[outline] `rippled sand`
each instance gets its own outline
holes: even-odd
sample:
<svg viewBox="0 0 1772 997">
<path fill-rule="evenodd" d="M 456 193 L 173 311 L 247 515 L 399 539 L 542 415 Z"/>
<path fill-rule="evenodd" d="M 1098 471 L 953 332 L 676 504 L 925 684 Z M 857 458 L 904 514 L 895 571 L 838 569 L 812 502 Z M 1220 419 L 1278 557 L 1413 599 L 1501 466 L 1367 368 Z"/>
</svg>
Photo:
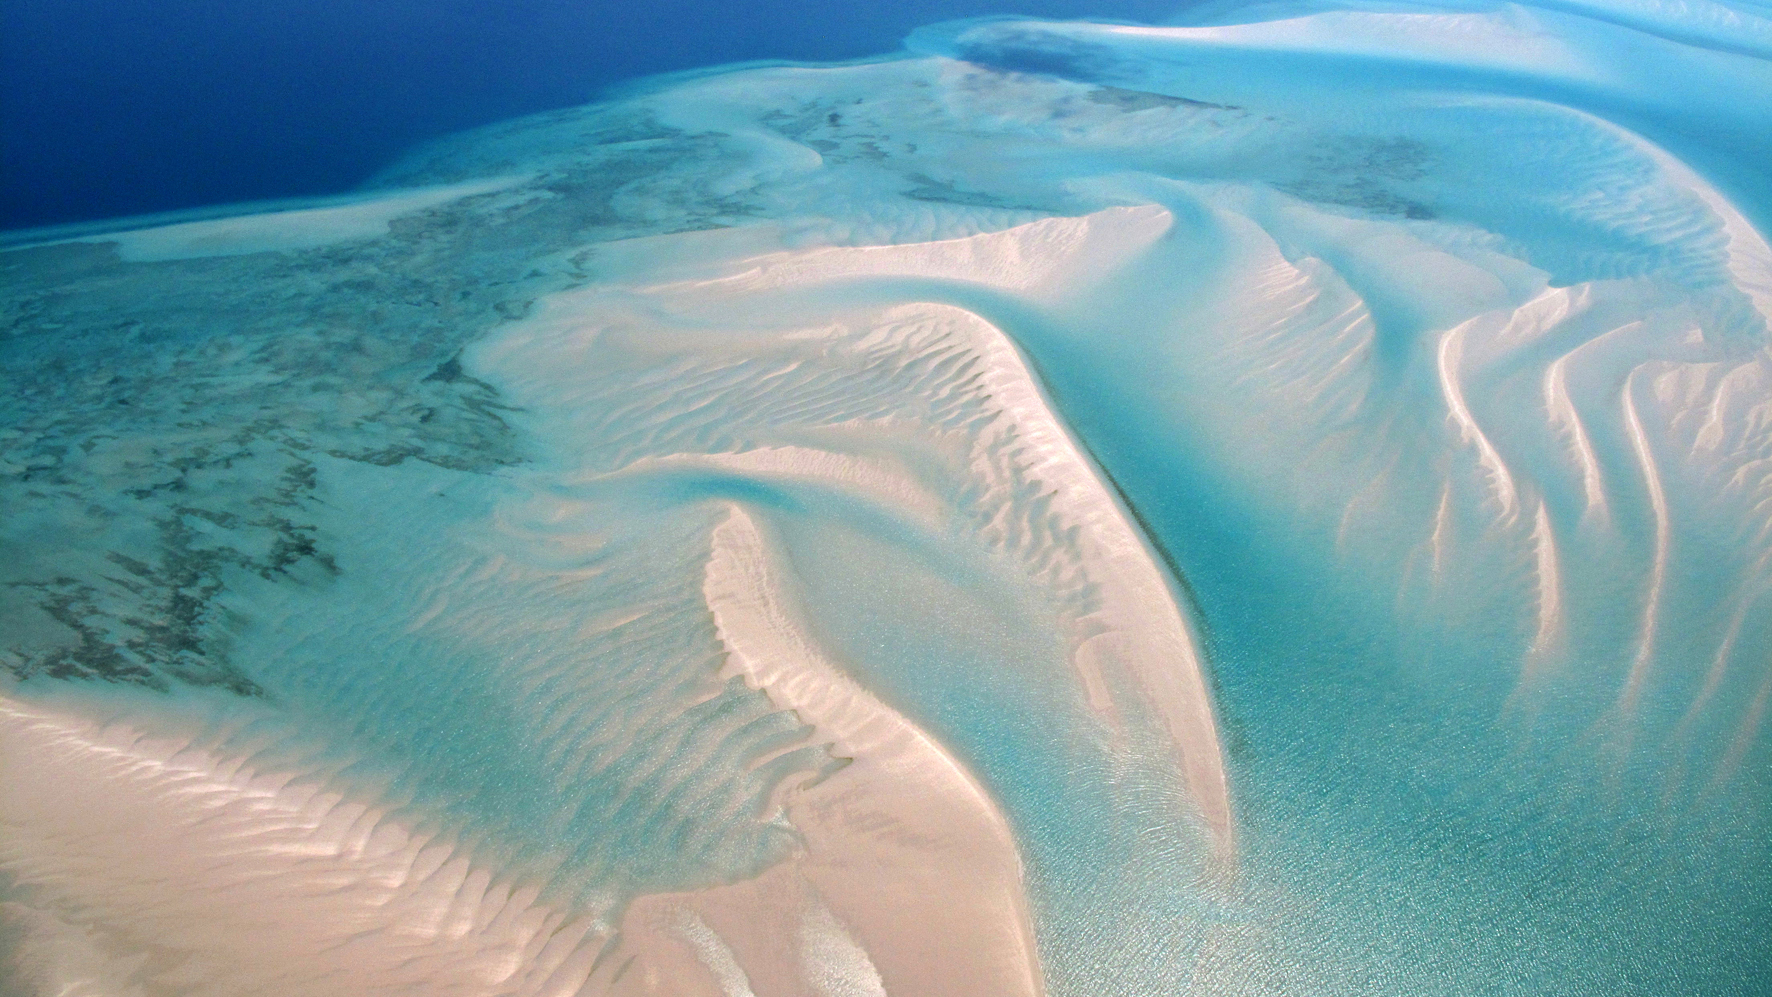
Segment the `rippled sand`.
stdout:
<svg viewBox="0 0 1772 997">
<path fill-rule="evenodd" d="M 360 196 L 267 213 L 10 235 L 0 256 L 8 330 L 0 350 L 0 992 L 59 994 L 671 994 L 720 995 L 1755 993 L 1771 967 L 1767 702 L 1772 693 L 1772 284 L 1772 22 L 1758 5 L 1557 2 L 1536 6 L 1218 6 L 1163 27 L 993 19 L 926 27 L 895 57 L 835 66 L 747 66 L 648 81 L 602 103 L 498 125 L 417 149 Z"/>
</svg>

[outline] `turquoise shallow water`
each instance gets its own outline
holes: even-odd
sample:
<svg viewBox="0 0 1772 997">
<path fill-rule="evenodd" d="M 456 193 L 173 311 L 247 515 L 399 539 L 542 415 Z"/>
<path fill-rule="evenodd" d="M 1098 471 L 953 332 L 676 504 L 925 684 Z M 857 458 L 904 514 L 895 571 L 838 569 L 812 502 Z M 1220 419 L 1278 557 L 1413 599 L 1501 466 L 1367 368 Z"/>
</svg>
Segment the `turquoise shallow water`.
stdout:
<svg viewBox="0 0 1772 997">
<path fill-rule="evenodd" d="M 1772 19 L 1756 4 L 1274 5 L 1201 8 L 1165 27 L 995 18 L 927 26 L 894 55 L 831 66 L 744 65 L 646 81 L 603 103 L 506 123 L 416 149 L 358 196 L 265 213 L 8 237 L 0 405 L 0 665 L 0 950 L 20 993 L 390 993 L 973 994 L 1759 994 L 1772 976 L 1772 748 L 1772 248 Z"/>
</svg>

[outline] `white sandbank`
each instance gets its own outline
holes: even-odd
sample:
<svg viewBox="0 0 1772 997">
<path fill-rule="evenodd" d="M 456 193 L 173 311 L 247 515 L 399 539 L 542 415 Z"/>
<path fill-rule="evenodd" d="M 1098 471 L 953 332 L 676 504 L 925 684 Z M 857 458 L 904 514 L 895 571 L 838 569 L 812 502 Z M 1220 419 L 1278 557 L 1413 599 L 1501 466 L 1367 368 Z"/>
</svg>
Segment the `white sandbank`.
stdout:
<svg viewBox="0 0 1772 997">
<path fill-rule="evenodd" d="M 14 883 L 26 909 L 5 916 L 37 926 L 19 962 L 39 967 L 43 993 L 69 993 L 84 980 L 130 979 L 148 994 L 176 993 L 198 997 L 334 997 L 339 994 L 531 995 L 557 997 L 579 993 L 611 935 L 595 915 L 539 904 L 537 886 L 506 880 L 447 842 L 417 832 L 383 810 L 328 784 L 323 773 L 260 768 L 248 757 L 220 753 L 188 737 L 156 733 L 11 699 L 0 701 L 0 868 Z"/>
<path fill-rule="evenodd" d="M 387 236 L 390 222 L 398 218 L 440 206 L 465 197 L 497 191 L 518 184 L 525 178 L 516 176 L 377 194 L 348 204 L 232 216 L 93 235 L 62 241 L 116 244 L 123 261 L 137 263 L 311 249 L 342 242 Z"/>
<path fill-rule="evenodd" d="M 1101 279 L 1161 238 L 1173 220 L 1161 206 L 1144 206 L 1041 221 L 1000 232 L 914 245 L 779 251 L 713 264 L 710 276 L 653 283 L 634 271 L 630 293 L 570 292 L 545 301 L 539 315 L 485 346 L 475 359 L 526 405 L 547 415 L 560 457 L 576 480 L 630 478 L 675 467 L 717 467 L 773 480 L 815 481 L 924 524 L 935 520 L 978 540 L 1066 609 L 1073 667 L 1097 715 L 1116 725 L 1124 711 L 1114 695 L 1130 691 L 1160 727 L 1218 857 L 1234 855 L 1234 832 L 1222 755 L 1196 637 L 1149 545 L 1050 406 L 1024 360 L 1004 332 L 964 308 L 925 302 L 821 312 L 816 325 L 800 322 L 792 292 L 877 279 L 927 276 L 1045 299 Z M 644 403 L 648 426 L 636 431 L 625 413 L 619 446 L 611 443 L 609 406 L 628 414 Z M 624 370 L 605 390 L 574 372 Z M 669 267 L 682 267 L 665 240 L 647 240 Z M 706 238 L 683 237 L 705 249 Z"/>
<path fill-rule="evenodd" d="M 804 843 L 796 855 L 752 880 L 688 893 L 656 895 L 637 900 L 621 923 L 624 957 L 636 957 L 613 992 L 732 997 L 746 992 L 797 997 L 893 994 L 953 995 L 1035 995 L 1043 991 L 1015 839 L 992 799 L 938 743 L 856 683 L 812 645 L 793 608 L 792 585 L 764 527 L 736 505 L 715 532 L 705 580 L 705 595 L 728 653 L 721 677 L 737 675 L 815 728 L 815 736 L 848 764 L 818 781 L 786 787 L 781 802 Z"/>
<path fill-rule="evenodd" d="M 858 247 L 834 246 L 761 255 L 730 267 L 731 272 L 713 279 L 650 288 L 654 293 L 693 289 L 726 293 L 754 292 L 861 278 L 912 277 L 952 280 L 1019 294 L 1035 300 L 1058 300 L 1077 285 L 1113 272 L 1162 237 L 1174 223 L 1170 212 L 1157 204 L 1106 209 L 1087 216 L 1050 218 L 1002 231 L 932 242 Z"/>
</svg>

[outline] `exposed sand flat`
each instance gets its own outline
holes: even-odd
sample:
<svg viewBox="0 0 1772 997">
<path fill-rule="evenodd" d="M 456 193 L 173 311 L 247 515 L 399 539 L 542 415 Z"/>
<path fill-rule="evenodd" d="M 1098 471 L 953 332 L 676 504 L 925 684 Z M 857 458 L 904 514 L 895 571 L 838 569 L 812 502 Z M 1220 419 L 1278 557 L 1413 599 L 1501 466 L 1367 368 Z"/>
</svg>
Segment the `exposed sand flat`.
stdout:
<svg viewBox="0 0 1772 997">
<path fill-rule="evenodd" d="M 1567 0 L 1332 10 L 1198 6 L 1167 27 L 983 19 L 929 27 L 889 59 L 699 71 L 435 144 L 387 175 L 407 191 L 128 222 L 5 239 L 0 308 L 0 991 L 117 997 L 498 994 L 862 997 L 1351 993 L 1753 993 L 1762 972 L 1772 659 L 1772 254 L 1761 235 L 1772 141 L 1767 19 L 1700 0 Z"/>
<path fill-rule="evenodd" d="M 1551 429 L 1565 435 L 1581 472 L 1581 488 L 1584 501 L 1584 519 L 1591 515 L 1602 523 L 1609 516 L 1606 491 L 1601 474 L 1599 460 L 1580 415 L 1570 399 L 1566 373 L 1571 354 L 1565 354 L 1547 367 L 1543 379 L 1543 395 Z"/>
<path fill-rule="evenodd" d="M 1140 687 L 1175 746 L 1185 780 L 1224 857 L 1235 850 L 1221 753 L 1196 641 L 1147 545 L 1054 415 L 1019 353 L 1002 332 L 969 313 L 917 304 L 886 316 L 897 323 L 936 314 L 963 339 L 966 353 L 979 359 L 975 374 L 992 420 L 973 429 L 971 477 L 990 486 L 978 502 L 988 524 L 999 515 L 990 510 L 1021 505 L 1028 490 L 1039 494 L 1054 537 L 1067 537 L 1067 549 L 1031 552 L 1071 560 L 1096 593 L 1089 611 L 1077 620 L 1075 664 L 1096 708 L 1112 712 L 1105 675 Z M 1110 210 L 1081 219 L 1053 219 L 998 233 L 926 245 L 823 250 L 764 260 L 735 279 L 742 288 L 779 288 L 864 277 L 937 276 L 1007 289 L 1045 293 L 1134 253 L 1169 227 L 1169 212 L 1152 208 Z M 724 281 L 690 286 L 699 292 L 731 287 Z M 1000 448 L 1013 440 L 1007 467 Z M 889 326 L 869 337 L 876 342 Z"/>
<path fill-rule="evenodd" d="M 39 993 L 64 994 L 111 979 L 121 994 L 246 995 L 567 995 L 578 993 L 609 936 L 595 917 L 537 903 L 538 887 L 510 882 L 447 843 L 413 830 L 372 803 L 352 800 L 318 773 L 259 768 L 248 758 L 220 755 L 186 738 L 149 735 L 127 724 L 102 724 L 74 714 L 4 698 L 0 713 L 0 871 L 16 883 L 23 901 L 0 914 L 26 930 L 18 961 L 38 974 Z"/>
<path fill-rule="evenodd" d="M 1753 697 L 1751 688 L 1730 708 L 1702 690 L 1719 653 L 1746 670 L 1741 651 L 1725 646 L 1726 621 L 1679 624 L 1698 606 L 1692 572 L 1751 585 L 1764 576 L 1769 491 L 1764 296 L 1765 244 L 1720 195 L 1657 149 L 1583 116 L 1609 169 L 1635 169 L 1639 185 L 1628 197 L 1580 202 L 1597 222 L 1635 242 L 1678 278 L 1599 268 L 1595 279 L 1555 286 L 1457 242 L 1437 221 L 1399 228 L 1364 219 L 1323 218 L 1313 206 L 1220 189 L 1198 191 L 1201 210 L 1213 212 L 1212 244 L 1236 276 L 1209 294 L 1205 315 L 1169 370 L 1188 385 L 1189 409 L 1258 504 L 1272 502 L 1284 524 L 1319 516 L 1310 532 L 1333 539 L 1335 556 L 1399 578 L 1398 601 L 1439 622 L 1466 612 L 1479 579 L 1507 577 L 1511 606 L 1486 610 L 1492 618 L 1516 611 L 1521 690 L 1580 681 L 1571 662 L 1589 660 L 1591 687 L 1609 689 L 1615 712 L 1597 724 L 1640 729 L 1649 720 L 1641 705 L 1659 685 L 1706 703 L 1713 722 Z M 1427 260 L 1433 274 L 1404 289 L 1409 309 L 1399 311 L 1390 278 Z M 1631 618 L 1604 654 L 1592 643 L 1614 610 Z M 1622 578 L 1637 579 L 1625 604 L 1604 601 L 1595 589 Z M 1732 537 L 1733 553 L 1707 557 L 1708 522 Z M 1642 736 L 1614 731 L 1607 744 L 1628 755 Z M 1411 523 L 1409 547 L 1398 544 L 1400 520 Z M 1680 290 L 1674 280 L 1701 282 L 1702 292 Z M 1246 418 L 1254 399 L 1264 418 Z"/>
<path fill-rule="evenodd" d="M 1220 857 L 1228 859 L 1234 855 L 1234 831 L 1222 755 L 1197 638 L 1156 561 L 1154 553 L 1051 410 L 1012 342 L 987 322 L 970 322 L 975 349 L 983 359 L 984 390 L 1002 409 L 1002 433 L 1021 440 L 1017 474 L 1051 494 L 1050 515 L 1061 524 L 1058 532 L 1071 538 L 1081 569 L 1097 589 L 1094 612 L 1076 621 L 1082 637 L 1074 653 L 1076 666 L 1093 688 L 1105 671 L 1120 680 L 1130 679 L 1144 694 L 1147 706 L 1158 714 L 1177 753 L 1184 780 L 1212 833 Z"/>
<path fill-rule="evenodd" d="M 943 528 L 950 510 L 942 499 L 928 488 L 910 468 L 892 455 L 861 455 L 792 445 L 763 447 L 730 453 L 680 454 L 640 459 L 622 470 L 591 480 L 616 483 L 626 477 L 665 474 L 675 471 L 715 471 L 760 481 L 822 487 L 868 498 L 932 531 Z"/>
<path fill-rule="evenodd" d="M 127 262 L 152 262 L 308 249 L 345 241 L 369 239 L 386 235 L 391 221 L 460 199 L 512 187 L 525 178 L 509 177 L 393 192 L 365 197 L 360 202 L 333 206 L 288 209 L 171 224 L 82 237 L 67 241 L 116 243 L 120 257 Z"/>
<path fill-rule="evenodd" d="M 1594 126 L 1607 129 L 1634 148 L 1640 155 L 1653 162 L 1669 185 L 1691 192 L 1720 223 L 1726 238 L 1727 268 L 1735 288 L 1750 299 L 1759 318 L 1759 331 L 1765 333 L 1772 323 L 1772 246 L 1729 200 L 1682 161 L 1651 143 L 1623 129 L 1595 119 Z M 1764 37 L 1772 34 L 1772 20 L 1756 17 L 1754 21 Z"/>
<path fill-rule="evenodd" d="M 729 293 L 776 289 L 855 278 L 915 277 L 948 279 L 1026 294 L 1037 299 L 1057 297 L 1070 286 L 1111 271 L 1161 237 L 1174 224 L 1172 213 L 1157 204 L 1112 208 L 1083 217 L 1048 218 L 1004 231 L 940 241 L 865 247 L 829 247 L 767 255 L 744 261 L 735 274 L 685 286 Z M 677 290 L 668 284 L 657 291 Z"/>
<path fill-rule="evenodd" d="M 1637 459 L 1653 512 L 1654 547 L 1642 612 L 1637 651 L 1619 694 L 1619 710 L 1627 721 L 1634 719 L 1645 679 L 1656 649 L 1657 633 L 1662 621 L 1662 605 L 1671 548 L 1671 527 L 1669 506 L 1657 458 L 1643 427 L 1634 391 L 1637 370 L 1625 380 L 1621 397 L 1625 424 L 1633 451 Z"/>
<path fill-rule="evenodd" d="M 803 843 L 795 856 L 746 882 L 689 893 L 650 896 L 635 902 L 622 922 L 622 960 L 635 959 L 613 982 L 614 992 L 731 996 L 747 993 L 836 997 L 853 994 L 1032 995 L 1043 991 L 1015 839 L 990 797 L 940 745 L 849 678 L 810 642 L 793 609 L 792 584 L 763 527 L 736 506 L 714 533 L 704 592 L 728 652 L 723 674 L 740 676 L 782 708 L 794 710 L 846 765 L 818 781 L 785 787 L 783 804 Z"/>
<path fill-rule="evenodd" d="M 20 704 L 9 707 L 7 758 L 49 757 L 34 737 L 72 748 L 54 763 L 17 765 L 19 792 L 8 792 L 7 855 L 58 917 L 88 918 L 119 951 L 188 951 L 176 978 L 195 994 L 322 993 L 347 978 L 362 992 L 490 993 L 602 992 L 1036 994 L 1043 986 L 1015 837 L 995 803 L 951 753 L 856 681 L 805 636 L 790 578 L 763 525 L 737 510 L 716 532 L 702 592 L 728 656 L 719 678 L 741 677 L 780 710 L 793 712 L 849 764 L 810 785 L 793 776 L 764 802 L 803 843 L 794 856 L 732 885 L 637 897 L 620 923 L 620 948 L 597 914 L 538 904 L 538 883 L 523 888 L 316 772 L 264 772 L 217 749 L 118 731 Z M 547 651 L 563 594 L 606 574 L 595 511 L 675 476 L 712 476 L 801 496 L 827 494 L 877 511 L 982 577 L 1009 580 L 1057 613 L 1057 674 L 1073 673 L 1098 721 L 1153 720 L 1192 799 L 1168 820 L 1200 820 L 1221 859 L 1235 850 L 1222 759 L 1196 642 L 1153 553 L 1054 413 L 1009 337 L 979 316 L 947 304 L 914 303 L 842 309 L 809 326 L 773 303 L 785 292 L 877 277 L 932 276 L 1035 295 L 1093 279 L 1094 268 L 1138 252 L 1169 225 L 1164 210 L 1113 210 L 1099 218 L 1057 219 L 997 234 L 892 250 L 826 250 L 769 256 L 770 279 L 742 287 L 720 280 L 641 285 L 622 294 L 569 294 L 482 349 L 478 370 L 497 380 L 551 455 L 522 496 L 494 519 L 498 547 L 476 568 L 444 562 L 397 611 L 401 633 L 435 633 L 470 621 L 454 604 L 478 605 L 507 644 L 533 644 L 501 667 L 505 691 L 522 701 L 540 779 L 608 779 L 601 767 L 625 752 L 626 723 L 573 726 L 612 709 Z M 675 636 L 650 614 L 672 578 L 656 558 L 658 592 L 622 591 L 636 606 L 612 605 L 571 628 L 579 644 L 656 667 L 697 649 L 684 620 Z M 616 805 L 636 808 L 640 782 L 681 779 L 695 793 L 704 746 L 665 742 L 619 783 Z M 74 781 L 135 837 L 77 834 L 45 786 Z M 486 572 L 525 592 L 536 637 L 493 609 Z M 214 911 L 216 895 L 253 913 L 252 944 Z M 155 870 L 129 864 L 121 850 L 152 838 L 167 860 Z M 749 324 L 732 332 L 703 318 L 742 310 Z M 152 984 L 174 971 L 152 963 L 129 974 Z M 717 266 L 754 271 L 746 258 Z"/>
<path fill-rule="evenodd" d="M 820 249 L 743 258 L 718 264 L 716 276 L 649 285 L 640 274 L 634 290 L 651 306 L 642 313 L 627 296 L 575 292 L 553 298 L 539 317 L 487 346 L 480 359 L 533 408 L 547 411 L 570 462 L 575 480 L 617 481 L 693 466 L 843 492 L 929 529 L 934 540 L 957 530 L 995 550 L 1063 609 L 1074 668 L 1090 703 L 1103 719 L 1120 722 L 1115 690 L 1131 690 L 1160 725 L 1218 856 L 1234 854 L 1234 834 L 1221 750 L 1196 638 L 1151 549 L 1052 410 L 1019 352 L 1003 331 L 971 312 L 947 304 L 917 303 L 819 313 L 819 324 L 799 324 L 793 293 L 841 283 L 920 275 L 1039 295 L 1100 278 L 1100 267 L 1133 256 L 1168 229 L 1169 212 L 1152 207 L 1049 220 L 969 238 L 906 246 Z M 584 371 L 610 372 L 606 385 Z M 740 313 L 747 324 L 725 330 Z"/>
<path fill-rule="evenodd" d="M 1516 510 L 1516 487 L 1513 475 L 1471 413 L 1466 403 L 1458 369 L 1461 361 L 1464 339 L 1468 325 L 1462 325 L 1449 331 L 1441 337 L 1437 355 L 1440 383 L 1449 411 L 1449 417 L 1459 431 L 1461 441 L 1475 446 L 1482 466 L 1499 505 L 1500 519 L 1511 522 Z"/>
<path fill-rule="evenodd" d="M 1568 40 L 1538 29 L 1531 12 L 1522 8 L 1505 18 L 1482 13 L 1329 11 L 1298 17 L 1238 25 L 1199 27 L 1110 26 L 1101 30 L 1111 35 L 1192 45 L 1274 51 L 1421 60 L 1425 62 L 1512 69 L 1551 70 L 1575 79 L 1595 79 L 1597 71 Z"/>
<path fill-rule="evenodd" d="M 1545 506 L 1539 502 L 1533 531 L 1538 589 L 1538 628 L 1534 636 L 1532 648 L 1528 655 L 1528 663 L 1548 653 L 1559 638 L 1564 626 L 1561 602 L 1561 583 L 1556 540 Z"/>
</svg>

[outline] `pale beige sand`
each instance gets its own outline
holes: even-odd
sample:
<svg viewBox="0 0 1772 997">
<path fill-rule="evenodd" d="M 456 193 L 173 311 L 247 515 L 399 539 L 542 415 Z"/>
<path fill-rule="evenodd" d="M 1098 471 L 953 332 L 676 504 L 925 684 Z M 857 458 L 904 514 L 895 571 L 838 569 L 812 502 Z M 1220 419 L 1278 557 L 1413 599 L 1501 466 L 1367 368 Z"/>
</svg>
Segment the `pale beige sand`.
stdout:
<svg viewBox="0 0 1772 997">
<path fill-rule="evenodd" d="M 1046 300 L 1062 298 L 1120 267 L 1166 233 L 1174 219 L 1161 207 L 1144 206 L 1041 221 L 998 232 L 922 244 L 757 252 L 759 235 L 685 235 L 694 264 L 669 256 L 670 280 L 654 282 L 638 271 L 622 295 L 601 289 L 557 295 L 545 301 L 536 318 L 488 344 L 477 359 L 513 397 L 549 414 L 551 449 L 591 467 L 610 460 L 619 467 L 578 479 L 619 478 L 690 465 L 822 485 L 877 504 L 915 523 L 968 533 L 1016 564 L 1014 571 L 1064 605 L 1073 667 L 1096 714 L 1120 729 L 1126 692 L 1160 725 L 1218 859 L 1235 856 L 1234 830 L 1222 755 L 1197 637 L 1149 545 L 1049 404 L 1019 351 L 1006 334 L 977 314 L 947 304 L 913 302 L 885 308 L 829 309 L 811 322 L 794 310 L 794 292 L 871 278 L 942 278 Z M 597 393 L 664 381 L 666 370 L 682 380 L 652 408 L 646 433 L 629 433 L 615 455 L 596 451 L 610 435 L 605 409 L 616 404 Z M 581 371 L 632 368 L 608 390 L 587 386 Z M 715 242 L 749 254 L 725 260 L 710 254 Z M 852 408 L 830 399 L 858 398 Z"/>
<path fill-rule="evenodd" d="M 1041 300 L 1059 300 L 1065 292 L 1116 270 L 1160 238 L 1173 225 L 1173 216 L 1160 205 L 1111 208 L 1087 216 L 1049 218 L 1001 231 L 931 242 L 855 247 L 834 246 L 757 255 L 729 266 L 732 272 L 716 278 L 650 287 L 652 292 L 672 294 L 701 290 L 730 295 L 864 277 L 928 277 L 975 283 Z"/>
<path fill-rule="evenodd" d="M 815 485 L 864 496 L 884 505 L 930 529 L 941 529 L 950 510 L 947 503 L 920 480 L 914 468 L 891 453 L 861 455 L 795 445 L 761 447 L 733 453 L 677 454 L 638 460 L 621 471 L 593 479 L 605 481 L 682 469 L 720 470 L 755 480 Z"/>
<path fill-rule="evenodd" d="M 777 801 L 801 844 L 788 859 L 749 879 L 579 911 L 540 900 L 546 873 L 513 871 L 418 829 L 411 814 L 387 809 L 375 789 L 181 735 L 179 723 L 108 726 L 74 711 L 10 700 L 0 714 L 0 864 L 29 898 L 38 952 L 94 950 L 147 962 L 120 972 L 158 994 L 603 994 L 1040 994 L 1043 985 L 1016 840 L 997 804 L 956 756 L 819 646 L 787 563 L 759 512 L 732 507 L 714 531 L 699 594 L 727 655 L 721 678 L 740 678 L 804 720 L 845 764 L 816 782 L 785 785 Z M 1130 209 L 923 246 L 765 254 L 718 262 L 711 277 L 562 296 L 465 359 L 506 391 L 545 455 L 494 516 L 491 563 L 506 564 L 511 524 L 545 519 L 545 549 L 526 584 L 553 584 L 582 570 L 601 542 L 599 502 L 644 496 L 645 476 L 711 472 L 790 490 L 842 494 L 830 510 L 869 509 L 1027 602 L 1051 656 L 991 680 L 1047 683 L 1077 676 L 1076 716 L 1055 719 L 1069 734 L 1126 733 L 1131 718 L 1155 724 L 1166 747 L 1120 736 L 1114 749 L 1169 751 L 1190 796 L 1170 819 L 1201 819 L 1218 856 L 1232 855 L 1234 837 L 1217 734 L 1193 633 L 1155 557 L 1094 466 L 1061 424 L 1010 338 L 979 315 L 942 303 L 840 309 L 813 323 L 771 303 L 777 294 L 855 278 L 936 275 L 1038 295 L 1081 283 L 1164 232 L 1166 213 Z M 555 618 L 525 604 L 509 639 Z"/>
<path fill-rule="evenodd" d="M 1075 622 L 1078 641 L 1073 660 L 1098 710 L 1112 710 L 1106 689 L 1110 679 L 1130 680 L 1159 720 L 1174 747 L 1184 781 L 1212 836 L 1215 853 L 1223 861 L 1234 857 L 1234 832 L 1224 764 L 1197 636 L 1169 586 L 1151 548 L 1052 411 L 1015 347 L 1001 331 L 969 315 L 975 351 L 982 357 L 985 390 L 1003 410 L 1003 418 L 1023 442 L 1024 462 L 1021 473 L 1050 492 L 1051 515 L 1072 528 L 1073 553 L 1098 592 L 1093 612 Z"/>
<path fill-rule="evenodd" d="M 345 241 L 374 238 L 387 235 L 390 221 L 457 200 L 514 186 L 526 177 L 516 176 L 391 192 L 350 204 L 273 211 L 166 225 L 77 238 L 67 241 L 116 243 L 120 257 L 127 262 L 150 262 L 309 249 Z"/>
<path fill-rule="evenodd" d="M 504 879 L 448 843 L 415 831 L 376 806 L 353 801 L 318 773 L 260 768 L 248 758 L 217 752 L 186 737 L 146 733 L 137 725 L 99 723 L 72 712 L 0 698 L 0 865 L 22 900 L 0 914 L 27 931 L 14 963 L 36 975 L 41 994 L 110 993 L 162 997 L 394 995 L 572 995 L 580 991 L 610 935 L 598 917 L 537 902 L 538 889 Z"/>
<path fill-rule="evenodd" d="M 0 706 L 0 865 L 27 898 L 0 913 L 27 933 L 12 968 L 31 972 L 41 992 L 215 995 L 733 993 L 796 994 L 1039 994 L 1041 981 L 1015 840 L 992 800 L 939 745 L 848 678 L 811 646 L 794 617 L 792 590 L 760 527 L 738 510 L 714 535 L 703 592 L 729 656 L 721 677 L 740 676 L 807 720 L 848 764 L 814 785 L 788 787 L 780 802 L 805 843 L 799 854 L 753 880 L 692 893 L 640 898 L 616 928 L 600 913 L 539 902 L 537 883 L 510 877 L 374 804 L 374 791 L 337 783 L 322 769 L 270 762 L 181 733 L 178 721 L 106 724 L 74 711 L 7 698 Z"/>
<path fill-rule="evenodd" d="M 814 783 L 786 788 L 782 803 L 804 842 L 799 853 L 753 880 L 690 893 L 655 895 L 635 902 L 622 922 L 623 952 L 613 963 L 617 993 L 858 997 L 883 993 L 959 997 L 1042 993 L 1042 984 L 1014 836 L 989 795 L 930 737 L 856 683 L 811 644 L 794 611 L 791 582 L 763 527 L 737 506 L 716 532 L 704 590 L 729 654 L 723 675 L 739 675 L 783 708 L 794 710 L 847 765 Z"/>
</svg>

